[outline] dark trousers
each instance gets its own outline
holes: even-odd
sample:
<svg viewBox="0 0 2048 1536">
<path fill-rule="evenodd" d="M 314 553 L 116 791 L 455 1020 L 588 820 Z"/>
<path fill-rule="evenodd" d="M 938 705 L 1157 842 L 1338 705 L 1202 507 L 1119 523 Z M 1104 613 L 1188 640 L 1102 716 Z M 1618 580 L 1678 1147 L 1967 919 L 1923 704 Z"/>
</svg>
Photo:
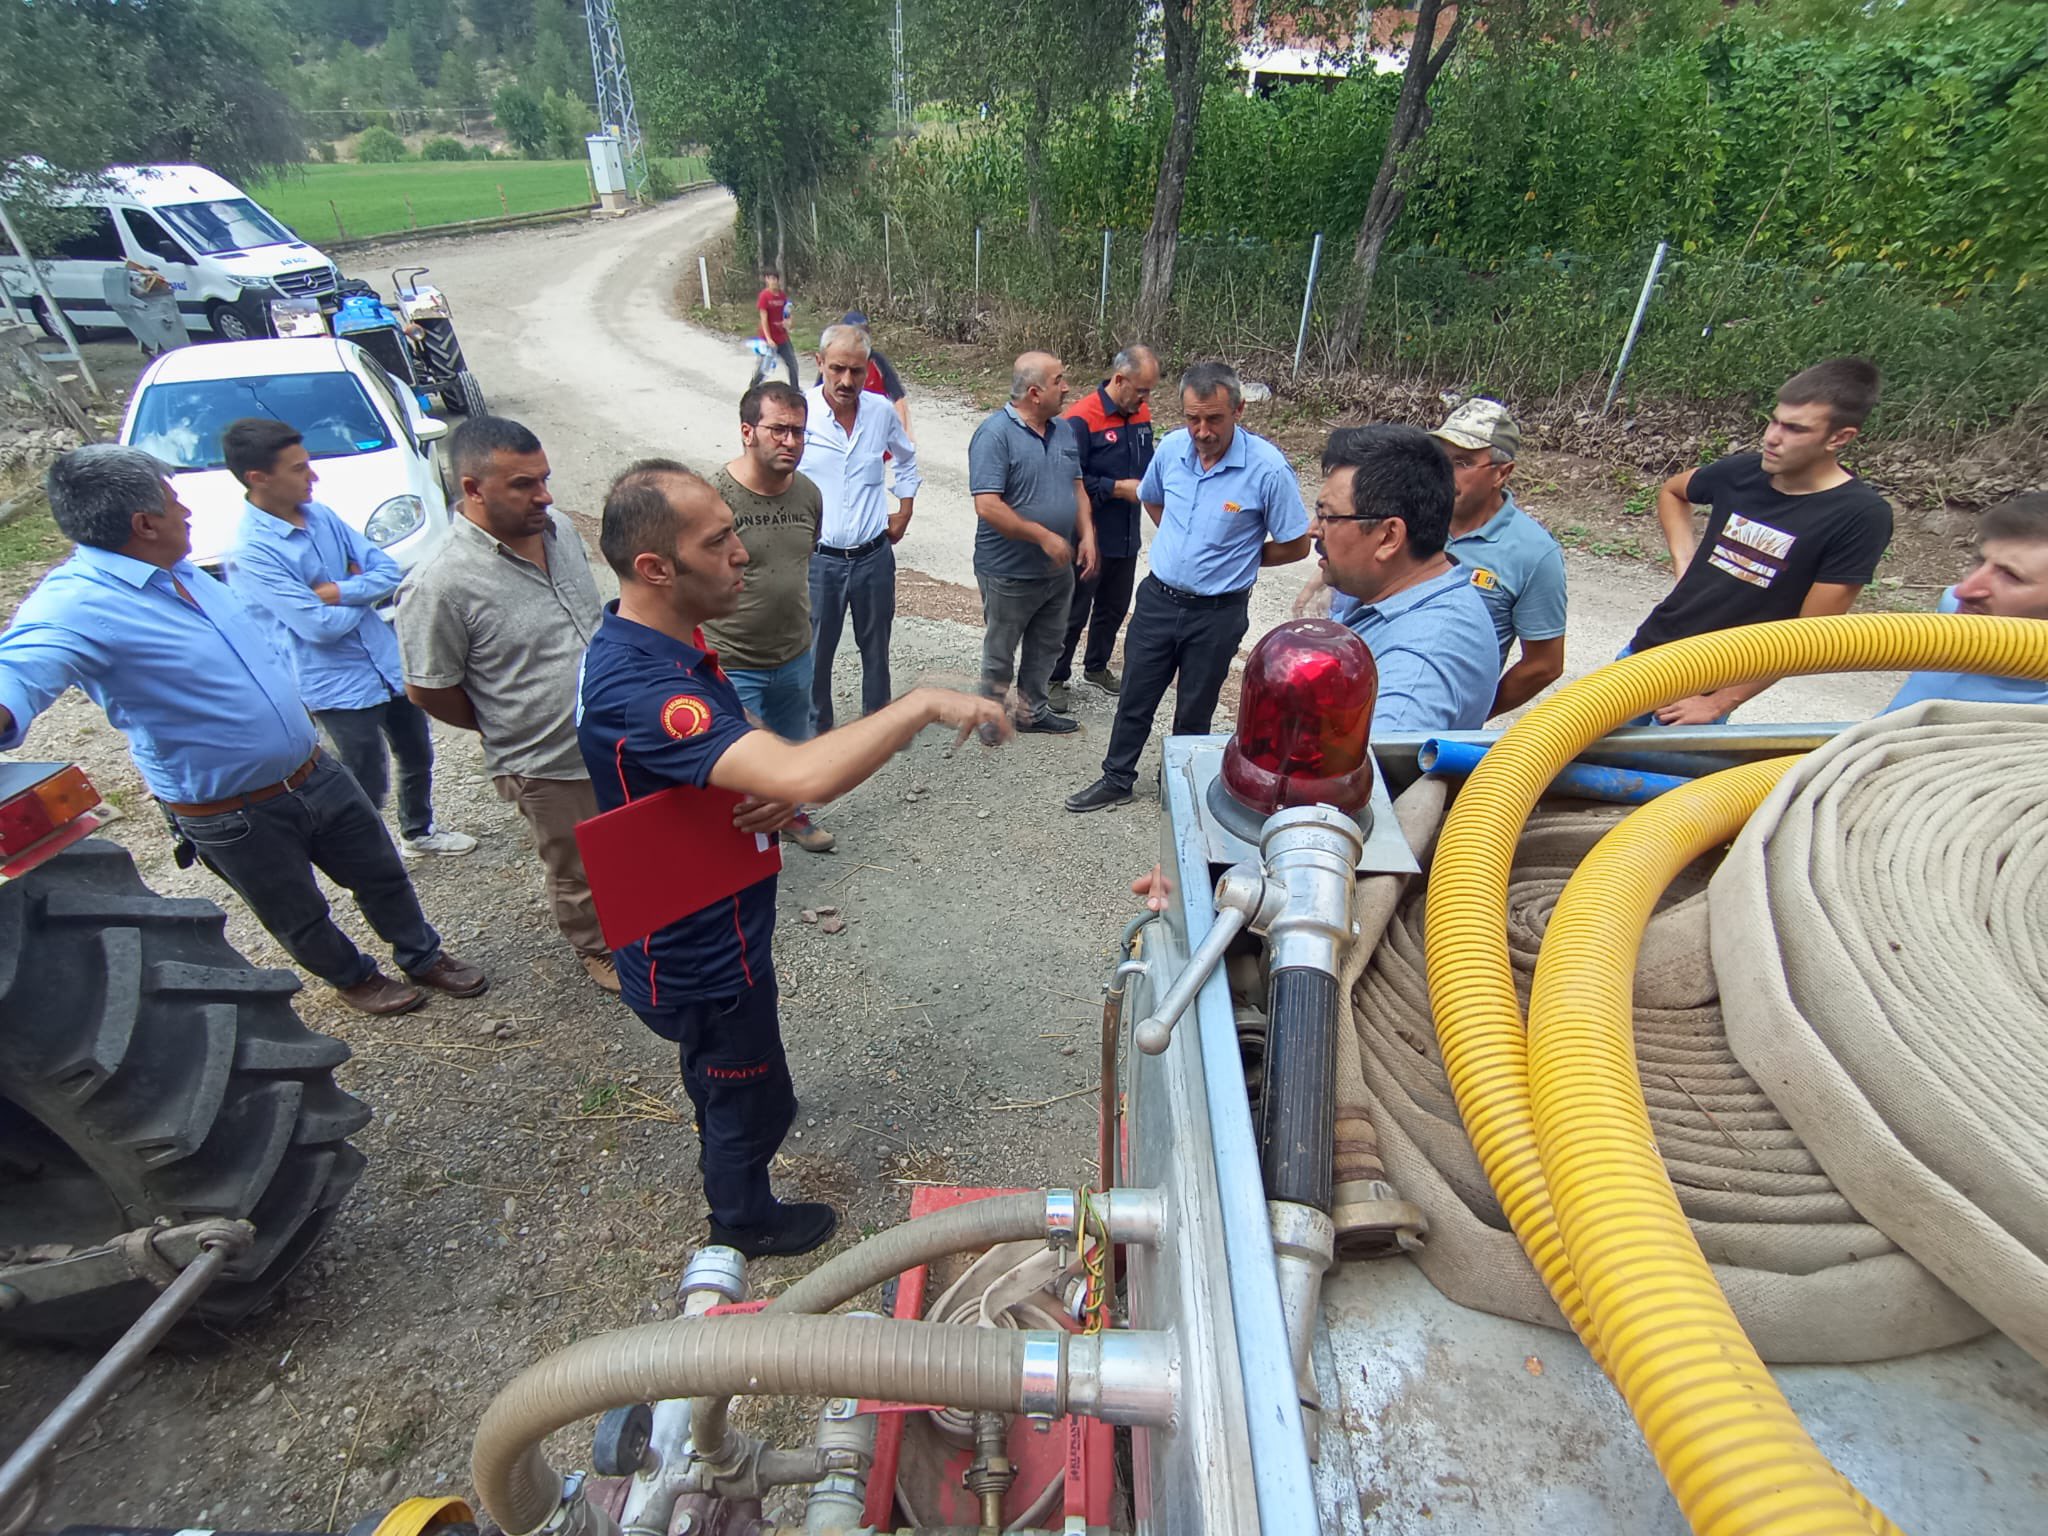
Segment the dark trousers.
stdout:
<svg viewBox="0 0 2048 1536">
<path fill-rule="evenodd" d="M 984 606 L 985 627 L 980 691 L 992 698 L 1004 698 L 1014 676 L 1027 713 L 1038 716 L 1049 709 L 1047 689 L 1071 606 L 1075 575 L 1071 564 L 1046 576 L 1026 578 L 976 574 Z"/>
<path fill-rule="evenodd" d="M 315 867 L 350 892 L 371 928 L 392 947 L 394 958 L 403 971 L 424 971 L 442 951 L 439 937 L 426 920 L 401 859 L 377 811 L 352 774 L 324 753 L 305 782 L 297 789 L 243 809 L 207 817 L 174 818 L 207 867 L 234 889 L 264 926 L 301 967 L 340 989 L 365 980 L 376 967 L 332 921 L 329 906 L 314 877 Z"/>
<path fill-rule="evenodd" d="M 1102 557 L 1096 578 L 1086 581 L 1077 579 L 1067 621 L 1064 645 L 1050 677 L 1053 682 L 1067 682 L 1072 674 L 1074 656 L 1084 627 L 1088 635 L 1083 664 L 1084 672 L 1107 670 L 1114 649 L 1117 635 L 1129 607 L 1139 558 L 1135 553 L 1126 557 Z"/>
<path fill-rule="evenodd" d="M 750 1228 L 766 1222 L 775 1207 L 768 1166 L 794 1121 L 796 1102 L 779 1028 L 777 985 L 772 971 L 749 990 L 733 997 L 689 1000 L 636 1012 L 651 1031 L 678 1044 L 682 1081 L 696 1113 L 702 1174 L 712 1221 L 729 1228 Z"/>
<path fill-rule="evenodd" d="M 1125 666 L 1109 748 L 1103 763 L 1103 777 L 1124 790 L 1135 784 L 1137 763 L 1149 737 L 1157 707 L 1178 675 L 1177 696 L 1172 735 L 1207 734 L 1229 666 L 1249 626 L 1249 590 L 1216 600 L 1178 600 L 1157 578 L 1149 576 L 1138 586 L 1133 614 L 1124 639 Z"/>
<path fill-rule="evenodd" d="M 875 549 L 854 559 L 814 552 L 809 567 L 814 659 L 811 723 L 812 735 L 833 729 L 832 670 L 835 653 L 849 614 L 863 671 L 861 693 L 863 714 L 873 714 L 891 701 L 889 655 L 896 599 L 896 563 L 893 546 L 885 542 Z"/>
<path fill-rule="evenodd" d="M 313 712 L 339 759 L 355 776 L 372 803 L 381 813 L 389 790 L 391 757 L 397 761 L 397 797 L 401 835 L 409 840 L 425 836 L 434 824 L 431 797 L 433 750 L 428 716 L 407 698 L 399 694 L 368 708 L 322 710 Z"/>
</svg>

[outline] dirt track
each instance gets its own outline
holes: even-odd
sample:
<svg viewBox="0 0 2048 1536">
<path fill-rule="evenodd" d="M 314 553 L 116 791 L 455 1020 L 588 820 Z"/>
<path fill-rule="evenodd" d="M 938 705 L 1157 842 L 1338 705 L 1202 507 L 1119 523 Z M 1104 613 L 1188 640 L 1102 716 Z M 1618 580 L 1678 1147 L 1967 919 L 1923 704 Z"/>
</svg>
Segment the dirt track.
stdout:
<svg viewBox="0 0 2048 1536">
<path fill-rule="evenodd" d="M 372 1162 L 360 1193 L 282 1311 L 202 1355 L 160 1355 L 63 1470 L 38 1522 L 328 1530 L 402 1494 L 466 1489 L 469 1434 L 492 1391 L 548 1347 L 665 1311 L 688 1248 L 703 1235 L 693 1141 L 667 1049 L 585 984 L 545 916 L 537 870 L 515 818 L 491 793 L 473 742 L 442 733 L 437 786 L 441 819 L 485 838 L 477 854 L 420 870 L 421 897 L 453 948 L 488 967 L 497 985 L 478 1003 L 440 1001 L 404 1020 L 367 1024 L 309 992 L 305 1016 L 356 1045 L 344 1082 L 379 1111 L 360 1141 Z M 787 1190 L 843 1203 L 848 1237 L 901 1218 L 915 1180 L 1027 1185 L 1088 1177 L 1093 1145 L 1089 1088 L 1098 977 L 1129 901 L 1124 882 L 1156 856 L 1153 804 L 1073 818 L 1057 802 L 1095 775 L 1111 714 L 1092 689 L 1080 701 L 1081 735 L 949 756 L 934 732 L 829 814 L 842 851 L 827 859 L 790 852 L 777 951 L 802 1114 L 782 1172 Z M 670 297 L 689 254 L 731 217 L 723 194 L 703 194 L 617 224 L 529 231 L 357 257 L 365 272 L 416 254 L 453 297 L 468 354 L 495 410 L 526 420 L 548 445 L 562 505 L 587 516 L 609 475 L 632 457 L 665 452 L 705 469 L 731 455 L 748 353 L 675 317 Z M 972 512 L 964 487 L 971 408 L 921 392 L 914 405 L 927 482 L 902 562 L 925 577 L 917 613 L 970 613 Z M 176 871 L 118 738 L 75 693 L 37 724 L 20 757 L 75 758 L 140 814 L 116 828 L 160 891 L 226 897 L 205 874 Z M 1573 671 L 1610 656 L 1663 587 L 1654 572 L 1571 555 Z M 975 627 L 942 617 L 906 618 L 897 627 L 895 685 L 969 679 L 979 650 Z M 1893 685 L 1873 678 L 1785 684 L 1744 712 L 1746 718 L 1854 718 L 1878 706 Z M 8 1351 L 0 1442 L 12 1442 L 83 1367 L 76 1357 Z M 287 962 L 229 897 L 232 937 L 260 964 Z M 1254 619 L 1283 616 L 1305 566 L 1262 582 Z M 831 937 L 797 919 L 820 904 L 843 908 L 848 931 Z M 586 1465 L 587 1441 L 568 1436 L 563 1459 Z M 0 586 L 9 610 L 27 581 Z"/>
</svg>

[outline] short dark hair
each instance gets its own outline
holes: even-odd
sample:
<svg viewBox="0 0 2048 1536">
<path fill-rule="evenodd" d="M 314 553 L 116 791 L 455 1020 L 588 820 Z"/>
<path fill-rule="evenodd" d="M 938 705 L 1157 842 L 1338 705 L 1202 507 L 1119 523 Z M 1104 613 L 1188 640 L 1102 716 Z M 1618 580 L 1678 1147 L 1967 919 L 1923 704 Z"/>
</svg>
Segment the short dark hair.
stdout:
<svg viewBox="0 0 2048 1536">
<path fill-rule="evenodd" d="M 1994 539 L 2010 539 L 2028 542 L 2048 542 L 2048 492 L 2031 492 L 2018 495 L 1985 510 L 1979 517 L 1977 533 L 1979 543 Z"/>
<path fill-rule="evenodd" d="M 1375 423 L 1332 431 L 1324 450 L 1322 464 L 1325 475 L 1342 468 L 1355 469 L 1352 497 L 1354 514 L 1375 519 L 1399 518 L 1404 522 L 1409 549 L 1417 559 L 1428 559 L 1443 551 L 1448 540 L 1456 492 L 1454 470 L 1436 439 L 1416 427 Z"/>
<path fill-rule="evenodd" d="M 808 405 L 805 395 L 790 383 L 779 380 L 767 380 L 753 384 L 741 397 L 739 405 L 740 422 L 747 426 L 757 426 L 761 419 L 763 405 L 770 399 L 807 415 Z"/>
<path fill-rule="evenodd" d="M 1777 394 L 1778 403 L 1791 405 L 1824 404 L 1828 409 L 1832 428 L 1862 427 L 1879 400 L 1881 373 L 1875 364 L 1861 357 L 1846 357 L 1826 361 L 1807 368 L 1786 381 Z"/>
<path fill-rule="evenodd" d="M 251 472 L 271 472 L 281 451 L 303 442 L 303 434 L 286 422 L 264 418 L 243 418 L 230 423 L 223 433 L 222 448 L 225 464 L 237 481 L 246 487 Z"/>
<path fill-rule="evenodd" d="M 1208 400 L 1220 390 L 1228 392 L 1233 409 L 1243 405 L 1243 390 L 1241 380 L 1235 369 L 1219 360 L 1195 363 L 1183 373 L 1179 382 L 1182 395 L 1193 394 L 1197 400 Z"/>
<path fill-rule="evenodd" d="M 508 418 L 484 415 L 468 417 L 454 429 L 447 440 L 450 465 L 457 480 L 485 473 L 493 456 L 500 452 L 525 455 L 542 451 L 542 443 L 527 427 Z"/>
<path fill-rule="evenodd" d="M 678 460 L 657 457 L 638 460 L 614 477 L 603 504 L 599 544 L 604 559 L 622 581 L 638 581 L 632 562 L 642 552 L 674 557 L 680 537 L 680 520 L 673 502 L 674 489 L 694 485 L 711 492 L 710 484 Z"/>
<path fill-rule="evenodd" d="M 166 465 L 140 449 L 116 444 L 89 444 L 67 452 L 52 463 L 44 481 L 53 519 L 64 535 L 78 545 L 119 551 L 134 537 L 132 517 L 138 512 L 160 516 L 164 510 L 163 489 L 170 479 Z"/>
</svg>

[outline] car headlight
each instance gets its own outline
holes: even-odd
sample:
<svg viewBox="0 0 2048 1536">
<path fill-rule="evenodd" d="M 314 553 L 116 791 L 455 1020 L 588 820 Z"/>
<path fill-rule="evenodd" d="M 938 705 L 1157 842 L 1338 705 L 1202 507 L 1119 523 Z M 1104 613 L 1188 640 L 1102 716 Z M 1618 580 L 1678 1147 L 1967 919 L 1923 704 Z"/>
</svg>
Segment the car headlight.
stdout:
<svg viewBox="0 0 2048 1536">
<path fill-rule="evenodd" d="M 392 544 L 416 531 L 424 524 L 426 515 L 423 500 L 415 495 L 403 495 L 387 500 L 379 506 L 366 523 L 364 532 L 369 541 L 380 548 Z"/>
<path fill-rule="evenodd" d="M 230 279 L 238 288 L 253 290 L 271 289 L 273 284 L 269 277 L 249 276 L 230 273 Z"/>
</svg>

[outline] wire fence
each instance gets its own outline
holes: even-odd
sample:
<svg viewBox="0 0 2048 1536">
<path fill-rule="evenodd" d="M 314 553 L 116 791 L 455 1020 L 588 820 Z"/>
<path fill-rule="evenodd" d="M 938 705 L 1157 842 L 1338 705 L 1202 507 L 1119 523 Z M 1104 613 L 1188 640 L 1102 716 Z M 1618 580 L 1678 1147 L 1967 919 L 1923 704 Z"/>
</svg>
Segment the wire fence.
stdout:
<svg viewBox="0 0 2048 1536">
<path fill-rule="evenodd" d="M 1060 230 L 1033 237 L 1019 223 L 983 224 L 938 200 L 908 198 L 885 209 L 872 194 L 855 189 L 800 208 L 783 237 L 792 264 L 873 312 L 916 323 L 940 335 L 1007 348 L 1041 347 L 1076 356 L 1141 338 L 1181 356 L 1226 355 L 1279 380 L 1293 372 L 1298 346 L 1304 374 L 1325 373 L 1337 365 L 1529 400 L 1586 399 L 1597 409 L 1644 291 L 1656 237 L 1626 256 L 1539 251 L 1489 271 L 1474 271 L 1427 243 L 1386 252 L 1363 312 L 1348 232 L 1329 232 L 1311 288 L 1315 241 L 1209 235 L 1182 236 L 1165 335 L 1134 336 L 1144 230 Z M 1886 371 L 1885 407 L 1872 429 L 1881 435 L 1960 439 L 1992 428 L 2039 423 L 2048 390 L 2037 339 L 2048 325 L 2048 301 L 2036 290 L 1947 302 L 1899 274 L 1874 266 L 1810 268 L 1747 260 L 1738 253 L 1673 250 L 1656 276 L 1622 395 L 1719 401 L 1754 394 L 1826 355 L 1871 355 Z"/>
</svg>

